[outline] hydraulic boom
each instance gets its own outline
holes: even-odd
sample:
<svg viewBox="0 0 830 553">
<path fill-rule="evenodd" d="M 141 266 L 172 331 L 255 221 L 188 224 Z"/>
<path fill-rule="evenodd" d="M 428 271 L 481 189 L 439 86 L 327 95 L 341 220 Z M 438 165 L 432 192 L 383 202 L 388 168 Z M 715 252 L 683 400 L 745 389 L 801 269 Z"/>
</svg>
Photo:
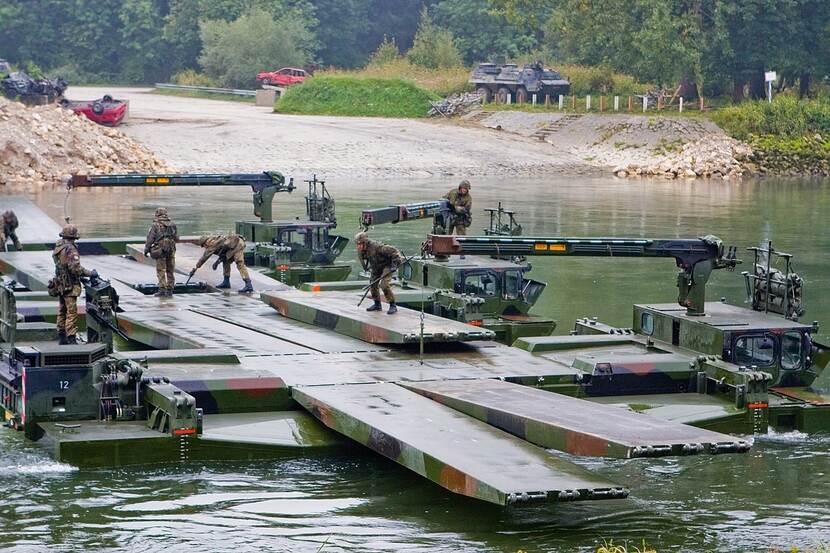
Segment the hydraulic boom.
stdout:
<svg viewBox="0 0 830 553">
<path fill-rule="evenodd" d="M 430 234 L 425 244 L 425 253 L 437 256 L 460 255 L 525 256 L 534 255 L 614 257 L 673 257 L 678 268 L 677 283 L 679 290 L 678 304 L 687 308 L 687 315 L 704 315 L 705 287 L 712 270 L 725 268 L 732 269 L 740 262 L 736 257 L 736 247 L 731 247 L 725 253 L 722 241 L 714 236 L 692 239 L 577 238 L 529 237 L 481 236 L 452 236 Z"/>
<path fill-rule="evenodd" d="M 360 224 L 365 230 L 374 225 L 391 223 L 395 224 L 400 222 L 427 218 L 431 217 L 434 219 L 433 232 L 437 233 L 446 232 L 448 220 L 452 212 L 448 199 L 397 205 L 380 208 L 366 209 L 362 211 Z"/>
<path fill-rule="evenodd" d="M 261 173 L 213 174 L 126 174 L 104 175 L 73 175 L 66 184 L 69 190 L 79 187 L 113 187 L 122 186 L 126 187 L 167 186 L 250 186 L 253 192 L 254 214 L 263 222 L 273 222 L 272 204 L 274 195 L 279 192 L 292 192 L 295 188 L 292 178 L 287 181 L 282 173 L 275 171 L 266 171 Z"/>
</svg>

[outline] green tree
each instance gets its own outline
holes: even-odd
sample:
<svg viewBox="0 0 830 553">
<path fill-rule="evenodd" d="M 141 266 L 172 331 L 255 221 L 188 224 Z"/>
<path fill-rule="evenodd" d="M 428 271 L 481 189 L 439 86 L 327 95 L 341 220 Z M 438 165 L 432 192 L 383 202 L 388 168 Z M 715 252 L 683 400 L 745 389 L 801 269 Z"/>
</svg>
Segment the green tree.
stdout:
<svg viewBox="0 0 830 553">
<path fill-rule="evenodd" d="M 199 62 L 210 77 L 227 86 L 244 87 L 252 86 L 257 73 L 265 68 L 274 68 L 282 66 L 303 66 L 311 59 L 314 39 L 309 27 L 309 22 L 298 13 L 289 11 L 276 20 L 270 13 L 256 7 L 230 23 L 222 20 L 203 21 L 200 26 L 203 49 Z"/>
<path fill-rule="evenodd" d="M 436 26 L 425 7 L 421 14 L 421 20 L 411 49 L 407 52 L 407 56 L 411 63 L 431 68 L 455 67 L 463 64 L 460 52 L 455 45 L 452 33 L 449 30 Z"/>
</svg>

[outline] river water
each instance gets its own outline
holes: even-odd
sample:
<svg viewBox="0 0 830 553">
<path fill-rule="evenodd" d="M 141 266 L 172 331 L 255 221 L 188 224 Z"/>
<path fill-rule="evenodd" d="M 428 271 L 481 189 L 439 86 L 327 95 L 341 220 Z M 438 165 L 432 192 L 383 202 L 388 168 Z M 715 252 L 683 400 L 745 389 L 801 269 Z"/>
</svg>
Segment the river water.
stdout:
<svg viewBox="0 0 830 553">
<path fill-rule="evenodd" d="M 112 548 L 141 551 L 593 551 L 607 542 L 662 551 L 765 551 L 775 547 L 808 549 L 830 541 L 830 437 L 787 433 L 758 437 L 748 455 L 651 460 L 571 459 L 631 489 L 630 500 L 579 503 L 507 510 L 455 496 L 385 459 L 356 449 L 340 456 L 233 463 L 83 471 L 51 461 L 46 454 L 11 431 L 0 431 L 0 548 L 38 551 Z M 807 319 L 830 323 L 830 296 L 824 295 L 830 276 L 830 187 L 826 181 L 768 179 L 741 183 L 640 181 L 556 177 L 531 180 L 482 180 L 473 183 L 475 229 L 485 225 L 481 209 L 500 202 L 517 213 L 526 235 L 579 236 L 682 237 L 714 234 L 742 249 L 772 240 L 775 247 L 795 255 L 795 265 L 806 279 Z M 669 259 L 537 258 L 531 276 L 549 284 L 534 312 L 559 319 L 558 333 L 567 333 L 576 317 L 594 315 L 611 324 L 630 326 L 632 302 L 675 301 L 674 263 Z M 58 221 L 66 209 L 85 236 L 143 234 L 157 205 L 167 206 L 184 234 L 233 229 L 233 221 L 251 217 L 249 194 L 243 189 L 96 190 L 42 193 L 32 198 Z M 355 233 L 360 208 L 434 198 L 456 181 L 452 180 L 331 182 L 343 235 Z M 372 234 L 413 254 L 431 225 L 425 221 L 373 229 Z M 717 272 L 709 282 L 709 299 L 742 303 L 744 292 L 739 272 Z M 302 189 L 293 194 L 277 196 L 277 214 L 283 219 L 304 213 Z M 354 260 L 351 250 L 343 258 Z"/>
</svg>

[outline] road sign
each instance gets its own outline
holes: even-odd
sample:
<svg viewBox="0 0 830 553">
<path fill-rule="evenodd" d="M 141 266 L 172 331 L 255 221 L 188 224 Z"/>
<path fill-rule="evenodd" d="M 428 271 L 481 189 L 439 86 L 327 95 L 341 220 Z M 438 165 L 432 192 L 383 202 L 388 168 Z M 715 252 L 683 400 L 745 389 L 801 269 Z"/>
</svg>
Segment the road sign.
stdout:
<svg viewBox="0 0 830 553">
<path fill-rule="evenodd" d="M 769 71 L 765 72 L 765 81 L 768 82 L 776 81 L 777 79 L 777 73 L 774 71 Z"/>
</svg>

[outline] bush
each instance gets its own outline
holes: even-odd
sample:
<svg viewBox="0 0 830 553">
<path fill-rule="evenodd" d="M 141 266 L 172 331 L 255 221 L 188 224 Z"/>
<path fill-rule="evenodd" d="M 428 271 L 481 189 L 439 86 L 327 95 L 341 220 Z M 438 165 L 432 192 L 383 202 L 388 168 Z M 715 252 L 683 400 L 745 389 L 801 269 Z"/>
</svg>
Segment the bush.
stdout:
<svg viewBox="0 0 830 553">
<path fill-rule="evenodd" d="M 394 38 L 390 39 L 384 34 L 384 39 L 370 58 L 370 64 L 380 66 L 390 64 L 400 59 L 400 52 Z"/>
<path fill-rule="evenodd" d="M 253 87 L 257 73 L 262 70 L 277 69 L 284 66 L 304 66 L 309 60 L 313 38 L 307 19 L 292 11 L 275 20 L 269 12 L 255 8 L 232 22 L 217 20 L 200 22 L 200 26 L 203 49 L 199 61 L 208 76 L 223 86 L 234 87 Z"/>
<path fill-rule="evenodd" d="M 171 78 L 171 82 L 175 84 L 191 86 L 218 87 L 218 83 L 213 79 L 206 75 L 198 72 L 192 69 L 188 69 L 175 74 Z"/>
<path fill-rule="evenodd" d="M 283 113 L 318 115 L 372 116 L 393 117 L 424 117 L 429 109 L 429 101 L 438 99 L 437 95 L 401 79 L 382 79 L 341 76 L 317 76 L 291 88 L 276 102 L 275 111 Z"/>
<path fill-rule="evenodd" d="M 421 15 L 421 22 L 414 38 L 413 46 L 407 53 L 407 57 L 412 64 L 432 69 L 458 67 L 462 65 L 462 58 L 458 49 L 455 45 L 453 35 L 449 30 L 436 26 L 429 15 L 425 7 Z"/>
<path fill-rule="evenodd" d="M 733 137 L 746 141 L 753 135 L 775 135 L 781 137 L 796 138 L 811 134 L 819 134 L 830 136 L 830 101 L 824 99 L 818 100 L 800 100 L 794 96 L 784 95 L 775 98 L 773 102 L 759 101 L 745 102 L 735 106 L 726 107 L 712 113 L 711 118 Z"/>
<path fill-rule="evenodd" d="M 548 65 L 559 71 L 571 84 L 571 93 L 580 96 L 590 94 L 611 94 L 623 96 L 645 93 L 655 88 L 650 84 L 637 82 L 635 78 L 629 75 L 615 72 L 607 66 L 555 65 L 555 64 Z"/>
<path fill-rule="evenodd" d="M 343 76 L 359 78 L 392 79 L 399 79 L 410 81 L 419 87 L 435 93 L 443 97 L 448 96 L 453 93 L 471 89 L 468 80 L 470 76 L 470 70 L 465 67 L 453 67 L 437 69 L 430 69 L 422 66 L 414 65 L 406 58 L 399 58 L 393 61 L 380 64 L 374 62 L 359 70 L 327 70 L 316 74 L 322 76 Z"/>
</svg>

